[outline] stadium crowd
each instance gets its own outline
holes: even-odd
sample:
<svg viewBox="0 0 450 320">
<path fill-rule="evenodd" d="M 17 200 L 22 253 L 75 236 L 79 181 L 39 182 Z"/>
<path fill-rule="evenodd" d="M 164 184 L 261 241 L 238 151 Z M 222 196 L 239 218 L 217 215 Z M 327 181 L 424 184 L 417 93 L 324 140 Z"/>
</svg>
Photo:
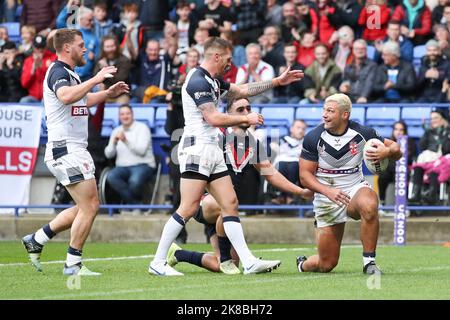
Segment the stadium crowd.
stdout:
<svg viewBox="0 0 450 320">
<path fill-rule="evenodd" d="M 209 36 L 218 36 L 233 43 L 232 67 L 224 77 L 226 81 L 240 84 L 273 79 L 288 68 L 305 70 L 305 79 L 249 99 L 251 103 L 322 103 L 328 96 L 339 92 L 348 94 L 354 103 L 414 102 L 437 103 L 449 102 L 450 74 L 450 0 L 444 0 L 277 0 L 94 0 L 2 0 L 0 7 L 0 70 L 0 102 L 38 102 L 42 100 L 44 76 L 50 64 L 56 57 L 51 39 L 58 28 L 75 28 L 81 30 L 87 50 L 85 54 L 86 65 L 75 69 L 82 81 L 91 78 L 104 66 L 117 66 L 117 74 L 100 85 L 95 90 L 107 89 L 119 81 L 124 81 L 130 85 L 131 93 L 106 101 L 122 104 L 132 103 L 169 102 L 175 97 L 188 72 L 203 61 L 203 44 Z M 449 138 L 448 109 L 439 113 L 443 122 L 430 128 L 430 142 L 435 129 L 443 147 Z M 304 132 L 297 133 L 305 123 L 295 122 L 285 143 L 299 149 Z M 284 160 L 280 171 L 292 172 L 289 160 Z M 276 202 L 291 203 L 292 199 L 279 193 Z M 11 35 L 11 26 L 20 24 L 20 34 Z M 427 168 L 415 167 L 418 179 Z M 442 156 L 445 148 L 431 148 Z M 413 198 L 417 200 L 417 191 Z"/>
</svg>

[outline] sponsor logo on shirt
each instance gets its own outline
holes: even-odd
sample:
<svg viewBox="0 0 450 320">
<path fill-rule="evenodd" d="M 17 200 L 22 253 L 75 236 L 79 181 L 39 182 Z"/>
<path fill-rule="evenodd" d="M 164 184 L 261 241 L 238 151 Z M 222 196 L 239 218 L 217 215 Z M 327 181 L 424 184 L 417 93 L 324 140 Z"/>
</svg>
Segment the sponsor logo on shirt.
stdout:
<svg viewBox="0 0 450 320">
<path fill-rule="evenodd" d="M 85 106 L 72 106 L 71 113 L 72 116 L 88 116 L 89 114 L 88 108 Z"/>
</svg>

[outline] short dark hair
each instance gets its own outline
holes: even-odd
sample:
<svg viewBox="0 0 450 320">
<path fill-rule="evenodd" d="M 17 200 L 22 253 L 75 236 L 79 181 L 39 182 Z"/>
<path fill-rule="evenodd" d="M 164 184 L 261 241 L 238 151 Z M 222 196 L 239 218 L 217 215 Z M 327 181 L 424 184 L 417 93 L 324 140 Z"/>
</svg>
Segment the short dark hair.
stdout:
<svg viewBox="0 0 450 320">
<path fill-rule="evenodd" d="M 227 106 L 226 111 L 229 112 L 235 102 L 239 100 L 244 99 L 248 101 L 249 103 L 249 99 L 247 98 L 229 98 L 227 101 Z"/>
<path fill-rule="evenodd" d="M 81 37 L 83 37 L 81 32 L 80 30 L 63 28 L 65 29 L 59 29 L 55 34 L 53 37 L 53 41 L 54 47 L 56 52 L 59 53 L 62 51 L 64 44 L 68 44 L 72 43 L 77 35 Z"/>
<path fill-rule="evenodd" d="M 131 105 L 127 104 L 123 104 L 119 106 L 119 111 L 123 108 L 128 108 L 132 113 L 133 111 L 133 109 Z"/>
<path fill-rule="evenodd" d="M 104 10 L 104 11 L 108 11 L 107 8 L 108 10 L 107 4 L 105 0 L 95 0 L 93 6 L 93 8 L 98 7 Z"/>
<path fill-rule="evenodd" d="M 401 26 L 401 22 L 397 20 L 392 20 L 388 22 L 388 25 L 396 25 Z"/>
<path fill-rule="evenodd" d="M 190 5 L 188 1 L 186 0 L 179 0 L 176 5 L 176 9 L 180 9 L 185 7 L 189 7 L 190 9 Z"/>
<path fill-rule="evenodd" d="M 217 37 L 211 37 L 207 39 L 204 45 L 204 50 L 205 54 L 206 54 L 208 50 L 215 49 L 223 50 L 224 51 L 228 49 L 228 50 L 232 51 L 232 46 L 230 42 L 221 38 Z"/>
</svg>

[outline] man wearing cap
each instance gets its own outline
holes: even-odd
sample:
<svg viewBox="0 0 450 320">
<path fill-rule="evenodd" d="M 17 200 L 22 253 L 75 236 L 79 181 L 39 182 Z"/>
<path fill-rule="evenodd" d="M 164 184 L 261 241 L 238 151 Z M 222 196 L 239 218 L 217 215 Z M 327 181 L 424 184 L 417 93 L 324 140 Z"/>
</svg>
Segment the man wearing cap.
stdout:
<svg viewBox="0 0 450 320">
<path fill-rule="evenodd" d="M 22 87 L 28 91 L 28 95 L 24 97 L 19 101 L 22 103 L 40 102 L 43 97 L 43 84 L 46 72 L 51 63 L 56 59 L 56 55 L 49 51 L 46 46 L 46 38 L 41 35 L 36 35 L 33 41 L 33 51 L 31 55 L 25 59 L 21 79 Z"/>
<path fill-rule="evenodd" d="M 410 102 L 416 86 L 416 77 L 413 65 L 406 61 L 400 60 L 400 45 L 396 42 L 388 41 L 383 45 L 382 54 L 383 64 L 378 66 L 375 72 L 374 80 L 374 84 L 372 88 L 372 93 L 374 101 L 379 103 L 386 102 L 391 103 Z"/>
<path fill-rule="evenodd" d="M 442 86 L 444 81 L 447 76 L 447 71 L 449 67 L 449 61 L 442 56 L 442 51 L 437 40 L 429 40 L 426 45 L 426 50 L 427 54 L 422 58 L 421 65 L 419 71 L 417 87 L 422 91 L 418 98 L 417 102 L 429 102 L 433 103 L 446 102 L 440 100 L 442 99 L 441 92 Z"/>
</svg>

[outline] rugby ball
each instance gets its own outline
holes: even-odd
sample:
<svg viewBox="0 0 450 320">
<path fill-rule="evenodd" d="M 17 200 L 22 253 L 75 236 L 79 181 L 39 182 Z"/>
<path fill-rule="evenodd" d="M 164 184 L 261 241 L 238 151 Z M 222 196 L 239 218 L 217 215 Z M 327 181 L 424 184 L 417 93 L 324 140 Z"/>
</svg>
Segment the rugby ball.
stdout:
<svg viewBox="0 0 450 320">
<path fill-rule="evenodd" d="M 365 164 L 369 171 L 374 174 L 377 175 L 386 170 L 387 166 L 388 166 L 389 160 L 388 158 L 384 159 L 378 163 L 373 163 L 373 161 L 368 159 L 367 160 L 366 151 L 369 150 L 373 149 L 372 150 L 376 149 L 378 145 L 385 145 L 379 140 L 374 138 L 369 140 L 368 140 L 365 144 L 363 152 L 363 156 Z"/>
</svg>

